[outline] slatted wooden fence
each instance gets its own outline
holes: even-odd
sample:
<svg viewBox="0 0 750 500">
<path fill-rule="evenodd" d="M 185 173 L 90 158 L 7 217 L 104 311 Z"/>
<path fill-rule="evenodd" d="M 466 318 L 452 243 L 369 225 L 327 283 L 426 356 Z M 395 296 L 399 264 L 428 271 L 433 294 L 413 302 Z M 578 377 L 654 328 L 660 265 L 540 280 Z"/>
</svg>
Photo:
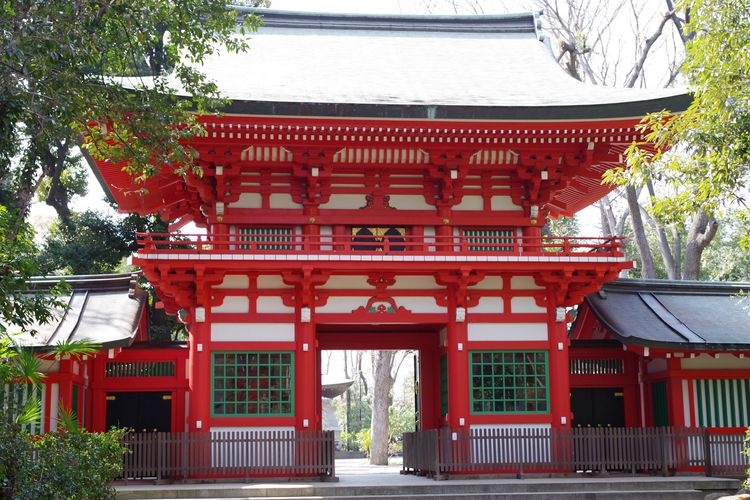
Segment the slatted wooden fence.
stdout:
<svg viewBox="0 0 750 500">
<path fill-rule="evenodd" d="M 315 476 L 325 479 L 335 479 L 335 444 L 333 431 L 246 431 L 207 433 L 177 433 L 163 432 L 130 434 L 125 438 L 129 452 L 125 455 L 122 479 L 157 479 L 168 478 L 185 479 L 227 477 L 239 478 L 266 477 Z"/>
<path fill-rule="evenodd" d="M 539 427 L 515 428 L 482 428 L 469 431 L 431 430 L 404 434 L 404 472 L 429 475 L 506 473 L 521 475 L 528 473 L 545 473 L 558 474 L 603 471 L 646 472 L 702 471 L 709 475 L 743 476 L 748 465 L 747 458 L 742 454 L 744 434 L 711 431 L 701 428 L 594 428 L 554 429 Z"/>
</svg>

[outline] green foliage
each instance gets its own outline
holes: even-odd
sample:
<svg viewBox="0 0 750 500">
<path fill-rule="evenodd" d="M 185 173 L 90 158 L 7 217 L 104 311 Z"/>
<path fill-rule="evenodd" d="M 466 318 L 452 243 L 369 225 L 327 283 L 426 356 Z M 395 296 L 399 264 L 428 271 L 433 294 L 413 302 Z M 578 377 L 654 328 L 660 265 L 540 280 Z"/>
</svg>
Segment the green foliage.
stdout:
<svg viewBox="0 0 750 500">
<path fill-rule="evenodd" d="M 130 235 L 125 234 L 123 227 L 115 218 L 93 211 L 87 211 L 80 214 L 72 214 L 69 225 L 59 221 L 52 224 L 39 257 L 40 269 L 45 275 L 64 275 L 101 274 L 115 271 L 130 251 Z"/>
<path fill-rule="evenodd" d="M 743 452 L 745 456 L 747 456 L 750 461 L 750 428 L 747 428 L 745 436 L 745 444 Z M 742 484 L 743 488 L 747 490 L 750 489 L 750 467 L 747 471 L 747 476 L 745 480 Z"/>
<path fill-rule="evenodd" d="M 84 148 L 94 155 L 116 162 L 127 160 L 126 168 L 137 176 L 150 174 L 163 166 L 182 172 L 191 169 L 194 152 L 183 146 L 182 140 L 201 130 L 190 111 L 206 113 L 223 104 L 213 83 L 195 67 L 222 47 L 232 51 L 246 50 L 247 45 L 244 33 L 257 27 L 258 19 L 248 15 L 238 29 L 236 11 L 228 8 L 223 0 L 181 0 L 170 2 L 151 0 L 130 0 L 125 2 L 17 0 L 0 5 L 0 31 L 3 35 L 0 51 L 0 117 L 0 166 L 5 166 L 12 156 L 24 149 L 23 165 L 39 166 L 45 145 L 60 143 L 71 137 L 84 136 Z"/>
<path fill-rule="evenodd" d="M 750 248 L 750 209 L 729 212 L 719 221 L 719 231 L 713 242 L 704 252 L 702 259 L 702 269 L 707 280 L 722 281 L 750 281 L 750 252 L 746 249 Z"/>
<path fill-rule="evenodd" d="M 687 58 L 683 68 L 695 100 L 685 112 L 672 116 L 667 111 L 649 116 L 642 126 L 648 140 L 655 144 L 655 153 L 641 149 L 634 145 L 629 152 L 631 170 L 616 172 L 609 179 L 626 180 L 640 185 L 646 177 L 661 180 L 673 186 L 678 195 L 656 207 L 660 216 L 675 213 L 695 213 L 699 208 L 709 213 L 716 213 L 728 202 L 743 198 L 748 181 L 748 165 L 750 161 L 750 58 L 748 52 L 750 45 L 750 9 L 747 1 L 691 0 L 691 19 L 686 31 L 696 34 L 687 47 Z M 666 149 L 671 145 L 677 145 L 678 153 L 667 154 Z"/>
<path fill-rule="evenodd" d="M 0 336 L 6 334 L 30 329 L 34 323 L 42 323 L 48 321 L 52 316 L 50 295 L 28 294 L 27 280 L 38 273 L 38 267 L 35 258 L 36 249 L 33 240 L 34 233 L 31 227 L 4 206 L 0 204 Z M 64 284 L 52 290 L 51 294 L 64 292 Z"/>
<path fill-rule="evenodd" d="M 36 436 L 28 435 L 20 425 L 3 419 L 0 423 L 0 476 L 2 483 L 0 490 L 4 498 L 36 500 L 81 499 L 95 499 L 114 498 L 116 491 L 109 485 L 122 472 L 122 458 L 125 451 L 123 443 L 124 430 L 114 430 L 104 433 L 91 433 L 76 429 Z"/>
<path fill-rule="evenodd" d="M 357 445 L 359 450 L 363 452 L 367 455 L 369 455 L 371 443 L 371 432 L 369 428 L 365 429 L 362 429 L 355 434 L 355 441 Z"/>
</svg>

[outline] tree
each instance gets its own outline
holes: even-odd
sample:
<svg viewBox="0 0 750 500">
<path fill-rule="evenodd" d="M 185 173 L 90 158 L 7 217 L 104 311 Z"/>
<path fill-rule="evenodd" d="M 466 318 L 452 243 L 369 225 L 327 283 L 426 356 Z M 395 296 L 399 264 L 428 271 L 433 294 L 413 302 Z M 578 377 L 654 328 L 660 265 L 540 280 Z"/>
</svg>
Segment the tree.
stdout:
<svg viewBox="0 0 750 500">
<path fill-rule="evenodd" d="M 389 410 L 392 400 L 392 388 L 401 365 L 409 353 L 408 351 L 372 351 L 372 360 L 374 376 L 372 406 L 371 440 L 370 449 L 370 463 L 374 465 L 388 465 L 388 445 L 390 437 L 389 426 Z"/>
<path fill-rule="evenodd" d="M 15 210 L 24 217 L 39 186 L 47 178 L 46 201 L 56 208 L 64 222 L 68 195 L 62 180 L 75 146 L 81 141 L 90 154 L 119 162 L 137 178 L 150 175 L 164 167 L 181 174 L 192 168 L 193 153 L 182 141 L 199 130 L 191 111 L 206 113 L 222 105 L 215 85 L 194 66 L 222 46 L 230 50 L 245 50 L 247 41 L 235 34 L 237 12 L 220 0 L 181 0 L 173 2 L 150 0 L 132 0 L 127 2 L 18 0 L 0 5 L 0 30 L 3 34 L 0 57 L 0 171 L 9 172 L 15 195 Z M 256 17 L 246 16 L 241 31 L 258 26 Z"/>
<path fill-rule="evenodd" d="M 747 56 L 747 48 L 750 43 L 750 3 L 746 1 L 694 0 L 691 4 L 691 18 L 686 28 L 696 34 L 687 46 L 687 56 L 683 70 L 694 96 L 693 104 L 684 112 L 670 117 L 666 112 L 652 115 L 644 126 L 656 147 L 655 152 L 634 149 L 631 178 L 640 176 L 659 177 L 671 183 L 690 187 L 658 207 L 661 212 L 702 210 L 707 213 L 714 213 L 731 201 L 744 201 L 748 179 L 748 166 L 750 158 L 750 60 Z M 665 147 L 676 142 L 682 146 L 681 154 L 669 154 Z"/>
</svg>

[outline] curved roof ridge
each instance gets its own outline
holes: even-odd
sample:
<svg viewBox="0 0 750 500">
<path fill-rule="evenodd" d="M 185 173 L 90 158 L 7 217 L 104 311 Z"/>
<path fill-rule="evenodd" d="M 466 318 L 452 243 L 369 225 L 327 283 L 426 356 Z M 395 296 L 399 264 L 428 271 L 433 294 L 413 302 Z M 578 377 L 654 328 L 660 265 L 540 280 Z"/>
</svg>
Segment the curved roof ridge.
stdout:
<svg viewBox="0 0 750 500">
<path fill-rule="evenodd" d="M 264 27 L 308 29 L 401 31 L 471 33 L 536 33 L 540 26 L 537 13 L 533 12 L 492 15 L 422 15 L 366 14 L 311 12 L 303 12 L 258 8 L 239 8 L 237 12 L 257 15 L 262 18 Z"/>
</svg>

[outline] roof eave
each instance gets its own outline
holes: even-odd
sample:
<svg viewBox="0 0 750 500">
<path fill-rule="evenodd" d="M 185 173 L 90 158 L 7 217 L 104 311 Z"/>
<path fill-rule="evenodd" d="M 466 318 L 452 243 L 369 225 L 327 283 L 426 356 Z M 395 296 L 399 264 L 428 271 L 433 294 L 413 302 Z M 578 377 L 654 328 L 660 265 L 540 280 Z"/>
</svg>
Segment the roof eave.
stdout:
<svg viewBox="0 0 750 500">
<path fill-rule="evenodd" d="M 688 94 L 679 94 L 647 100 L 598 104 L 559 106 L 491 106 L 365 103 L 289 102 L 234 99 L 223 111 L 229 113 L 254 115 L 324 117 L 387 119 L 451 120 L 478 120 L 489 121 L 493 120 L 524 121 L 597 120 L 635 118 L 639 119 L 649 113 L 664 110 L 679 112 L 687 108 L 693 98 Z"/>
</svg>

